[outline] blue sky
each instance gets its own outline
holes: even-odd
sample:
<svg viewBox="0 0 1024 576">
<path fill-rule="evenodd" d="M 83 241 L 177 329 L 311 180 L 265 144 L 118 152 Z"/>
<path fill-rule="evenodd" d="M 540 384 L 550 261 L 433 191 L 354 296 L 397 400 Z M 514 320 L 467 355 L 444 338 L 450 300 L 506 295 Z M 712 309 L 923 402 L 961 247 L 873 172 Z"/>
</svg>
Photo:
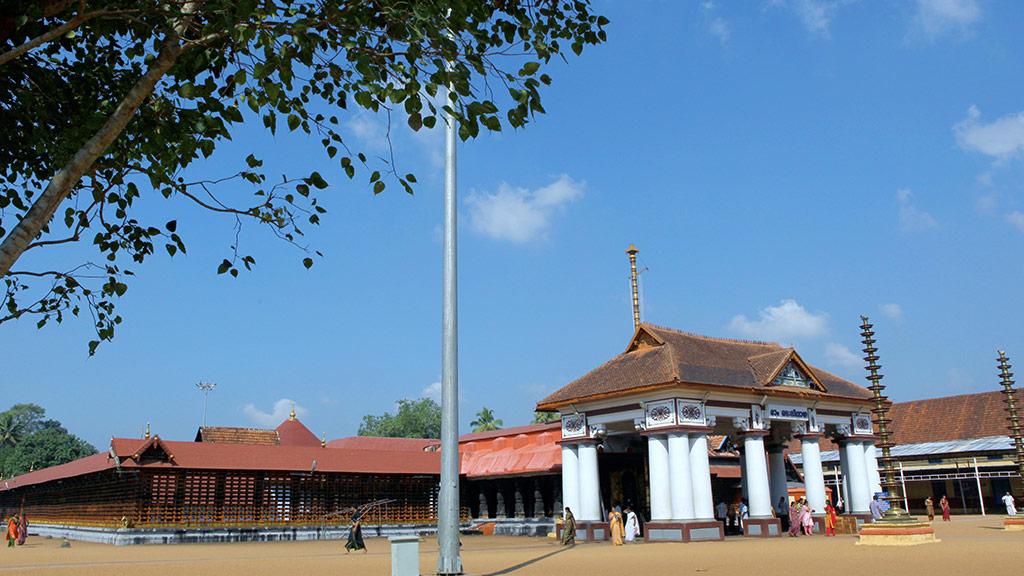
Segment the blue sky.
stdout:
<svg viewBox="0 0 1024 576">
<path fill-rule="evenodd" d="M 528 422 L 535 401 L 623 350 L 631 333 L 626 247 L 633 242 L 641 249 L 644 320 L 689 331 L 792 343 L 811 362 L 863 383 L 858 347 L 858 314 L 869 314 L 876 323 L 885 381 L 894 400 L 904 400 L 997 389 L 995 350 L 999 346 L 1024 363 L 1021 248 L 1024 243 L 1024 3 L 957 0 L 880 2 L 794 0 L 761 2 L 597 2 L 611 20 L 608 43 L 551 70 L 556 83 L 545 95 L 546 115 L 524 130 L 483 137 L 460 147 L 460 344 L 463 427 L 484 404 L 508 425 Z M 138 436 L 148 420 L 163 438 L 191 439 L 203 411 L 196 380 L 215 381 L 209 409 L 210 424 L 265 426 L 284 418 L 292 401 L 314 433 L 337 437 L 354 434 L 362 415 L 392 410 L 396 399 L 435 394 L 440 372 L 441 203 L 440 134 L 393 133 L 399 168 L 420 176 L 415 197 L 393 189 L 376 198 L 362 182 L 349 182 L 312 140 L 263 132 L 256 122 L 196 173 L 220 176 L 252 149 L 266 159 L 271 173 L 320 170 L 333 184 L 321 197 L 329 212 L 308 240 L 327 255 L 307 272 L 300 253 L 251 226 L 240 237 L 259 265 L 237 279 L 214 274 L 233 239 L 232 223 L 158 198 L 144 204 L 143 213 L 159 223 L 176 217 L 190 248 L 187 257 L 157 256 L 140 268 L 120 308 L 127 321 L 93 359 L 86 355 L 90 328 L 84 321 L 38 330 L 28 321 L 0 330 L 5 369 L 0 385 L 5 403 L 36 402 L 99 448 L 113 436 Z M 346 119 L 351 139 L 372 153 L 383 152 L 385 119 L 359 114 Z"/>
</svg>

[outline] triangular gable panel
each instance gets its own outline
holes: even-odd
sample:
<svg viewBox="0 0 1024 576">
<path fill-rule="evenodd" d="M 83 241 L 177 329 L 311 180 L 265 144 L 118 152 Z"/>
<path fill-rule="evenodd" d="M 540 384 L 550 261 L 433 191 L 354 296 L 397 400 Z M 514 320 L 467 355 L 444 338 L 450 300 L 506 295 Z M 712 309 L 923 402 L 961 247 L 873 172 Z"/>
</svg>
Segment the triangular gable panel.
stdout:
<svg viewBox="0 0 1024 576">
<path fill-rule="evenodd" d="M 816 390 L 823 392 L 827 392 L 827 390 L 815 376 L 810 369 L 794 351 L 789 361 L 785 363 L 773 377 L 769 385 L 772 386 L 788 386 Z"/>
<path fill-rule="evenodd" d="M 172 454 L 165 447 L 158 437 L 154 437 L 139 448 L 139 450 L 131 457 L 139 465 L 152 462 L 168 462 L 173 463 L 174 459 Z"/>
<path fill-rule="evenodd" d="M 641 325 L 636 329 L 634 336 L 626 350 L 627 353 L 648 348 L 660 346 L 665 342 L 651 331 L 647 330 L 645 326 Z"/>
</svg>

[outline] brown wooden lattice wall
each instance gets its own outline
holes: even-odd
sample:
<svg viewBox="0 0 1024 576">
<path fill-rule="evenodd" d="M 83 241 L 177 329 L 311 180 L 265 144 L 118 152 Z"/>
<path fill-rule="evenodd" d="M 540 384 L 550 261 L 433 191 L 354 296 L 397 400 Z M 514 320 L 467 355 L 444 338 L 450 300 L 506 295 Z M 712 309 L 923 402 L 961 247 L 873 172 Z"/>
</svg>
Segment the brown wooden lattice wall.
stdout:
<svg viewBox="0 0 1024 576">
<path fill-rule="evenodd" d="M 18 512 L 23 505 L 31 523 L 49 523 L 82 526 L 120 527 L 126 522 L 133 527 L 212 527 L 307 526 L 347 524 L 351 519 L 346 509 L 379 499 L 396 500 L 370 512 L 363 520 L 365 524 L 427 524 L 436 522 L 437 476 L 405 476 L 351 475 L 330 473 L 296 474 L 269 472 L 208 471 L 162 469 L 108 471 L 0 492 L 0 511 L 5 515 Z M 468 519 L 468 509 L 463 511 L 463 517 Z"/>
</svg>

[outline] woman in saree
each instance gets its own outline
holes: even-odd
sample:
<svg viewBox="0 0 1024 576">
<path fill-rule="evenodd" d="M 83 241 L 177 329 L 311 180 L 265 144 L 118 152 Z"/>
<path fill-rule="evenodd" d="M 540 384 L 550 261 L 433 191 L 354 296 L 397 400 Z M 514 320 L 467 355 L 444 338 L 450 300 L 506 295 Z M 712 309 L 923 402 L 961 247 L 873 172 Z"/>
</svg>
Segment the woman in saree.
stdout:
<svg viewBox="0 0 1024 576">
<path fill-rule="evenodd" d="M 799 535 L 801 525 L 800 522 L 800 510 L 798 501 L 795 501 L 790 504 L 788 512 L 789 518 L 789 534 L 791 537 L 795 537 Z"/>
<path fill-rule="evenodd" d="M 827 502 L 825 512 L 825 536 L 835 536 L 836 534 L 837 516 L 836 511 L 831 502 Z"/>
<path fill-rule="evenodd" d="M 609 514 L 609 528 L 613 545 L 618 546 L 623 545 L 624 531 L 624 525 L 622 515 L 617 506 Z"/>
<path fill-rule="evenodd" d="M 569 507 L 566 507 L 564 515 L 561 541 L 562 545 L 571 545 L 575 544 L 576 524 L 574 516 Z"/>
<path fill-rule="evenodd" d="M 804 535 L 813 535 L 813 518 L 808 504 L 806 500 L 804 500 L 801 507 L 800 517 Z"/>
<path fill-rule="evenodd" d="M 346 554 L 353 550 L 362 550 L 366 553 L 366 548 L 362 537 L 361 528 L 361 516 L 358 512 L 352 516 L 352 526 L 345 546 Z"/>
<path fill-rule="evenodd" d="M 19 532 L 17 542 L 19 546 L 25 544 L 28 534 L 28 521 L 27 516 L 23 512 L 20 516 L 19 528 Z"/>
<path fill-rule="evenodd" d="M 943 521 L 950 521 L 950 508 L 948 500 L 946 496 L 947 495 L 943 495 L 940 501 L 940 506 L 942 511 L 942 515 Z"/>
<path fill-rule="evenodd" d="M 10 516 L 7 525 L 6 535 L 8 543 L 8 547 L 13 547 L 18 537 L 18 525 L 17 520 L 14 516 Z"/>
<path fill-rule="evenodd" d="M 925 501 L 926 512 L 929 520 L 929 522 L 934 521 L 935 513 L 935 509 L 933 500 L 931 496 L 928 496 Z"/>
</svg>

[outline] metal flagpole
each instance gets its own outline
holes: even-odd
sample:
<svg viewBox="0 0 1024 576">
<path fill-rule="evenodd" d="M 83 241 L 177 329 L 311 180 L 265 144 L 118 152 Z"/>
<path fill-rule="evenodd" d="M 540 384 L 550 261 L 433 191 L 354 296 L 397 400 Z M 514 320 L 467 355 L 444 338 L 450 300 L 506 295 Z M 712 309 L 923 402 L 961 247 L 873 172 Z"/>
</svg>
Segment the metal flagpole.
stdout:
<svg viewBox="0 0 1024 576">
<path fill-rule="evenodd" d="M 904 509 L 909 511 L 909 507 L 905 482 L 905 478 L 904 473 L 902 462 L 899 462 L 900 478 L 903 493 L 904 505 Z"/>
<path fill-rule="evenodd" d="M 452 113 L 446 113 L 445 179 L 444 184 L 443 266 L 442 360 L 442 396 L 441 457 L 440 484 L 438 510 L 438 538 L 439 552 L 437 570 L 438 575 L 463 574 L 460 553 L 459 528 L 458 391 L 457 292 L 456 175 L 456 119 Z M 455 103 L 451 100 L 452 86 L 450 82 L 446 91 L 446 105 L 453 107 Z M 452 64 L 448 61 L 447 70 L 453 70 Z"/>
<path fill-rule="evenodd" d="M 972 458 L 975 472 L 975 477 L 977 485 L 979 496 L 979 501 L 982 515 L 985 516 L 986 514 L 984 502 L 984 497 L 982 492 L 982 488 L 980 480 L 980 476 L 976 457 Z"/>
</svg>

